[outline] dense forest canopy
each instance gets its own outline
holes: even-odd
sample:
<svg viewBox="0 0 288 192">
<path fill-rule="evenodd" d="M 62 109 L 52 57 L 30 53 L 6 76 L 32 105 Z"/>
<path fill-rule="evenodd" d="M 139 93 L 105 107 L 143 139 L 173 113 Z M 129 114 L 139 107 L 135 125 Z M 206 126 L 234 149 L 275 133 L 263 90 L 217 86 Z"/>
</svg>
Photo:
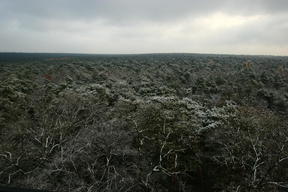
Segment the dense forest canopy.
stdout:
<svg viewBox="0 0 288 192">
<path fill-rule="evenodd" d="M 231 55 L 191 54 L 98 55 L 78 54 L 44 54 L 0 53 L 0 185 L 59 191 L 239 191 L 285 191 L 288 187 L 288 131 L 287 127 L 288 101 L 288 57 Z"/>
</svg>

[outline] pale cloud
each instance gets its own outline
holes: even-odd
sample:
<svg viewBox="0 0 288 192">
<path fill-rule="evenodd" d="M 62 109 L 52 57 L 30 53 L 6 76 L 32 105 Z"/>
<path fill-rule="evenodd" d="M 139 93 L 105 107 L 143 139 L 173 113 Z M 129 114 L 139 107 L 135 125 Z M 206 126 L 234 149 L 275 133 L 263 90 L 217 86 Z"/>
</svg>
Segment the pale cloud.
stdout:
<svg viewBox="0 0 288 192">
<path fill-rule="evenodd" d="M 192 0 L 148 0 L 144 1 L 136 0 L 68 0 L 53 0 L 49 1 L 39 0 L 0 0 L 0 51 L 54 52 L 101 53 L 140 53 L 163 52 L 188 52 L 254 54 L 265 54 L 288 55 L 288 13 L 288 1 L 280 0 L 256 0 L 252 1 L 244 0 L 240 1 L 232 0 L 204 0 L 200 1 Z"/>
</svg>

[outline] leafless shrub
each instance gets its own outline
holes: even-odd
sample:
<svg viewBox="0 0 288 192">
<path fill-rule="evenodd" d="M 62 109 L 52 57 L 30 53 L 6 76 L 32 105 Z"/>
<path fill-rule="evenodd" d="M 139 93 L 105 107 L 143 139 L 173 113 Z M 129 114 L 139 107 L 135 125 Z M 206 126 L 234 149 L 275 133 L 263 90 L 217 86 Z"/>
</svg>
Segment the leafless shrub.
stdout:
<svg viewBox="0 0 288 192">
<path fill-rule="evenodd" d="M 239 190 L 237 191 L 277 191 L 284 186 L 288 176 L 284 170 L 286 170 L 288 157 L 287 148 L 288 137 L 285 120 L 271 112 L 266 110 L 247 107 L 240 107 L 237 115 L 229 119 L 221 130 L 218 130 L 218 136 L 216 141 L 222 146 L 221 152 L 213 156 L 218 164 L 222 164 L 225 168 L 226 166 L 227 174 L 231 175 L 227 182 L 233 183 Z"/>
</svg>

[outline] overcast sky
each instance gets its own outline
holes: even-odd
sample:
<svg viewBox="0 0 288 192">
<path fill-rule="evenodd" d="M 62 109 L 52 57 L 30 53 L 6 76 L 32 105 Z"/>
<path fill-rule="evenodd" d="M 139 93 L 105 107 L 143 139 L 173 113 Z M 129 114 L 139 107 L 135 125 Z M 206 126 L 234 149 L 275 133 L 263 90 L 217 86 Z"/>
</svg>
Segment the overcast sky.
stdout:
<svg viewBox="0 0 288 192">
<path fill-rule="evenodd" d="M 158 53 L 168 52 L 215 53 L 288 55 L 288 0 L 155 0 L 0 0 L 0 52 L 59 52 L 82 53 Z"/>
</svg>

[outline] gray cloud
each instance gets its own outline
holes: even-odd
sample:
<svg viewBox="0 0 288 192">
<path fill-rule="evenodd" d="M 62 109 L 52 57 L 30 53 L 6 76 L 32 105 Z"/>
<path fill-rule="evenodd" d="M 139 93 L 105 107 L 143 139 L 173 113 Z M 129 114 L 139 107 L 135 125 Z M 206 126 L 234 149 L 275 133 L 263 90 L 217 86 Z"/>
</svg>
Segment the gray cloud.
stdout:
<svg viewBox="0 0 288 192">
<path fill-rule="evenodd" d="M 287 36 L 288 28 L 288 0 L 203 0 L 199 1 L 193 0 L 85 0 L 0 0 L 0 51 L 27 51 L 70 52 L 113 52 L 117 53 L 142 52 L 207 52 L 256 53 L 287 54 L 288 40 Z"/>
<path fill-rule="evenodd" d="M 221 8 L 223 1 L 216 1 L 206 0 L 198 1 L 182 0 L 178 1 L 168 0 L 144 0 L 146 1 L 138 0 L 85 0 L 87 1 L 79 0 L 52 0 L 48 1 L 30 0 L 2 0 L 0 9 L 1 11 L 1 18 L 11 19 L 15 19 L 25 23 L 33 19 L 76 19 L 90 21 L 100 19 L 115 24 L 120 23 L 122 24 L 134 22 L 151 21 L 161 21 L 178 19 L 190 15 L 204 14 Z"/>
<path fill-rule="evenodd" d="M 286 0 L 236 0 L 203 0 L 199 1 L 193 0 L 131 0 L 53 0 L 46 1 L 40 0 L 1 0 L 0 3 L 1 3 L 0 7 L 2 15 L 8 15 L 12 17 L 23 16 L 41 17 L 62 18 L 60 17 L 69 18 L 79 18 L 88 19 L 103 18 L 119 20 L 120 19 L 130 20 L 137 19 L 168 19 L 180 17 L 187 15 L 205 14 L 210 12 L 222 10 L 223 11 L 230 11 L 235 12 L 238 14 L 250 14 L 263 12 L 268 13 L 286 12 L 288 7 L 288 1 Z"/>
</svg>

